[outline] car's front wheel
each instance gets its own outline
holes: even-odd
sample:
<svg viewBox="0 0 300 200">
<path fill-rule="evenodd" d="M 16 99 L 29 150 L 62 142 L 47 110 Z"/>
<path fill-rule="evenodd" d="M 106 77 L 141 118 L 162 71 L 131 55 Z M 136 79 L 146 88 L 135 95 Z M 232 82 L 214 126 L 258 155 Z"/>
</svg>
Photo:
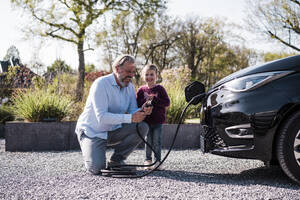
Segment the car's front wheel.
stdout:
<svg viewBox="0 0 300 200">
<path fill-rule="evenodd" d="M 289 117 L 285 123 L 280 130 L 279 136 L 277 140 L 277 157 L 281 167 L 283 170 L 288 176 L 299 184 L 300 184 L 300 112 L 298 111 Z"/>
</svg>

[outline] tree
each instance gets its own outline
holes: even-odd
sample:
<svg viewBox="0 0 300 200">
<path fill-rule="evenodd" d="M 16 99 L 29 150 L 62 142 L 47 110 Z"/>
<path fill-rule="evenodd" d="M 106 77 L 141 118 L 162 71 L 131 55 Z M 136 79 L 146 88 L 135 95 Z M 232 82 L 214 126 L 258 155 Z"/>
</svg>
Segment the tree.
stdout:
<svg viewBox="0 0 300 200">
<path fill-rule="evenodd" d="M 154 12 L 149 15 L 142 15 L 138 12 L 123 11 L 116 15 L 112 21 L 111 26 L 104 30 L 104 34 L 99 33 L 106 36 L 106 38 L 98 37 L 98 44 L 103 45 L 105 52 L 105 60 L 107 60 L 110 64 L 116 56 L 120 54 L 128 54 L 134 56 L 132 57 L 137 57 L 141 40 L 141 35 L 147 23 L 152 23 Z M 138 70 L 136 70 L 135 77 L 136 81 L 138 81 L 140 76 L 139 75 Z"/>
<path fill-rule="evenodd" d="M 65 61 L 61 59 L 56 59 L 50 67 L 47 67 L 47 72 L 58 73 L 66 73 L 71 72 L 71 67 L 65 63 Z"/>
<path fill-rule="evenodd" d="M 146 14 L 142 14 L 138 9 L 133 12 L 125 11 L 121 12 L 114 16 L 112 22 L 104 31 L 99 33 L 98 38 L 98 44 L 103 47 L 105 60 L 109 63 L 112 63 L 114 57 L 120 53 L 129 54 L 137 58 L 141 53 L 141 47 L 142 43 L 145 39 L 144 37 L 151 26 L 152 28 L 157 18 L 165 9 L 158 9 L 157 12 L 147 12 Z M 136 81 L 139 81 L 140 75 L 137 69 L 135 75 Z"/>
<path fill-rule="evenodd" d="M 267 62 L 283 58 L 296 55 L 296 53 L 287 53 L 283 52 L 279 53 L 269 52 L 265 52 L 267 53 L 263 53 L 263 58 L 264 62 Z"/>
<path fill-rule="evenodd" d="M 164 69 L 171 68 L 177 65 L 179 60 L 176 51 L 175 53 L 176 42 L 181 39 L 181 35 L 180 24 L 177 19 L 175 19 L 167 15 L 163 15 L 158 18 L 158 23 L 151 27 L 148 27 L 147 31 L 145 32 L 144 39 L 141 46 L 142 48 L 141 53 L 145 60 L 145 64 L 151 63 L 155 63 L 160 71 Z"/>
<path fill-rule="evenodd" d="M 224 44 L 223 49 L 217 53 L 215 58 L 213 62 L 213 67 L 211 71 L 210 69 L 210 73 L 207 86 L 210 86 L 222 78 L 232 73 L 247 67 L 252 64 L 256 62 L 257 55 L 255 51 L 252 50 L 245 47 L 236 46 L 232 46 L 228 44 Z"/>
<path fill-rule="evenodd" d="M 300 1 L 298 0 L 248 0 L 248 14 L 247 21 L 252 31 L 256 31 L 261 33 L 269 38 L 269 39 L 278 41 L 284 45 L 296 51 L 300 51 L 300 43 L 299 39 L 300 31 L 300 17 L 299 13 L 300 5 Z"/>
<path fill-rule="evenodd" d="M 163 0 L 148 0 L 150 1 L 142 0 L 53 0 L 49 1 L 43 0 L 11 0 L 12 3 L 18 7 L 22 8 L 25 12 L 29 12 L 32 17 L 34 23 L 28 23 L 29 25 L 27 28 L 31 33 L 43 36 L 65 41 L 76 45 L 79 61 L 78 72 L 78 77 L 76 93 L 76 101 L 81 101 L 83 96 L 84 88 L 85 66 L 85 61 L 84 52 L 88 49 L 85 49 L 85 44 L 91 38 L 92 26 L 96 25 L 100 17 L 105 15 L 107 13 L 122 11 L 130 11 L 138 10 L 142 14 L 154 12 L 159 8 L 164 7 L 166 2 Z M 38 25 L 35 27 L 32 25 Z"/>
<path fill-rule="evenodd" d="M 199 18 L 190 18 L 182 22 L 181 31 L 181 39 L 177 43 L 178 52 L 182 59 L 183 64 L 186 64 L 191 71 L 191 76 L 192 80 L 198 79 L 197 74 L 201 74 L 201 62 L 203 62 L 204 58 L 215 53 L 213 49 L 218 47 L 219 44 L 223 42 L 224 38 L 223 33 L 220 22 L 216 20 L 212 19 L 203 20 Z"/>
<path fill-rule="evenodd" d="M 62 92 L 61 91 L 60 88 L 61 77 L 63 73 L 68 73 L 72 72 L 71 67 L 65 63 L 65 61 L 61 59 L 56 59 L 53 64 L 49 67 L 47 67 L 47 72 L 43 75 L 46 79 L 47 82 L 52 82 L 55 77 L 57 80 L 57 85 L 59 86 L 57 89 L 58 93 Z"/>
</svg>

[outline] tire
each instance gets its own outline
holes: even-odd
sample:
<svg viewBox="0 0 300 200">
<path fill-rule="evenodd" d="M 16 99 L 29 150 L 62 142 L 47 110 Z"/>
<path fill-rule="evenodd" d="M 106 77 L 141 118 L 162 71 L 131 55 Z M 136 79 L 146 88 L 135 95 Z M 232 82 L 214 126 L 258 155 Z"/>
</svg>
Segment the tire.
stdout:
<svg viewBox="0 0 300 200">
<path fill-rule="evenodd" d="M 280 130 L 279 135 L 277 139 L 276 150 L 277 158 L 282 169 L 286 174 L 289 177 L 293 180 L 300 184 L 300 112 L 298 111 L 289 117 L 284 124 Z"/>
</svg>

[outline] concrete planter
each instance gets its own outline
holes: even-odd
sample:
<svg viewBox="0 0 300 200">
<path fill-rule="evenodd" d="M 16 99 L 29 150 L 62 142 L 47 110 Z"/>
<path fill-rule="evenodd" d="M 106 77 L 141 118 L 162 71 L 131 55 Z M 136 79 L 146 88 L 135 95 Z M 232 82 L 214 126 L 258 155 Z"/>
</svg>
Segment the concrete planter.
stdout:
<svg viewBox="0 0 300 200">
<path fill-rule="evenodd" d="M 4 132 L 4 124 L 0 123 L 0 138 L 4 138 L 5 137 Z"/>
<path fill-rule="evenodd" d="M 200 124 L 181 124 L 180 128 L 178 133 L 174 144 L 174 148 L 180 149 L 199 148 L 200 148 L 200 134 L 201 128 Z M 165 124 L 163 125 L 162 146 L 164 148 L 168 148 L 170 147 L 172 142 L 178 125 L 176 124 Z"/>
<path fill-rule="evenodd" d="M 10 122 L 5 124 L 5 129 L 6 151 L 46 151 L 50 150 L 61 151 L 66 150 L 79 149 L 79 145 L 76 136 L 74 132 L 76 123 L 72 122 Z"/>
<path fill-rule="evenodd" d="M 71 150 L 75 150 L 80 149 L 77 139 L 75 132 L 74 134 L 76 122 L 7 122 L 5 126 L 6 151 L 48 151 L 52 150 L 57 151 Z M 180 149 L 195 148 L 199 148 L 200 144 L 200 125 L 196 124 L 183 124 L 180 128 L 176 139 L 174 144 L 174 148 Z M 171 144 L 174 137 L 177 126 L 177 124 L 164 124 L 163 127 L 162 148 L 169 148 Z M 139 147 L 143 147 L 142 143 Z"/>
</svg>

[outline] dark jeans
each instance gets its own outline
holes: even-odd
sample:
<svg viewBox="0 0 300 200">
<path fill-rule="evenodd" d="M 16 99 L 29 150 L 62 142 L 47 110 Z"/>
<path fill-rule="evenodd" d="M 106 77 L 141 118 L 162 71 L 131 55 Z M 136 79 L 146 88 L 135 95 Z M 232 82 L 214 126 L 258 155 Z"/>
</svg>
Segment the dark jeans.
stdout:
<svg viewBox="0 0 300 200">
<path fill-rule="evenodd" d="M 149 127 L 149 131 L 147 137 L 147 141 L 152 147 L 155 152 L 154 154 L 155 158 L 159 161 L 161 161 L 161 149 L 162 131 L 162 124 L 156 124 L 154 125 L 150 125 Z M 152 160 L 152 151 L 148 145 L 146 145 L 146 160 Z"/>
<path fill-rule="evenodd" d="M 116 161 L 122 161 L 126 159 L 132 151 L 134 151 L 138 144 L 142 142 L 142 139 L 138 136 L 136 128 L 136 122 L 131 124 L 122 124 L 122 128 L 112 131 L 108 132 L 108 138 L 107 140 L 99 138 L 91 138 L 85 135 L 84 133 L 78 134 L 78 138 L 82 152 L 85 165 L 86 169 L 93 174 L 99 174 L 101 169 L 106 168 L 106 150 L 107 146 L 111 146 L 114 150 L 111 160 Z M 146 122 L 142 122 L 137 125 L 142 136 L 146 136 L 148 132 L 149 128 Z"/>
</svg>

